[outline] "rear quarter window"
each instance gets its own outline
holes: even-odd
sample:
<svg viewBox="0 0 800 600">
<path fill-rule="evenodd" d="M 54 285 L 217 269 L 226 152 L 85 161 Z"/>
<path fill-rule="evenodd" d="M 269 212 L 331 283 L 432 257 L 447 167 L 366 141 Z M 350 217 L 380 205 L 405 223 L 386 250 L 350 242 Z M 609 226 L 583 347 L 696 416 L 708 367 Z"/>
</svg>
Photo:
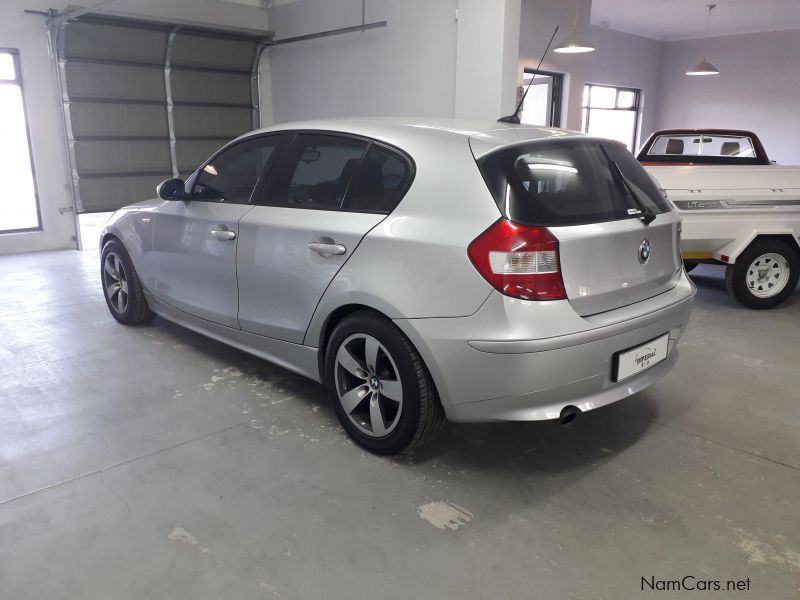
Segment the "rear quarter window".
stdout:
<svg viewBox="0 0 800 600">
<path fill-rule="evenodd" d="M 499 149 L 478 160 L 478 166 L 503 215 L 512 221 L 531 226 L 564 226 L 611 221 L 635 217 L 644 207 L 657 215 L 670 210 L 662 192 L 622 143 L 587 139 L 566 139 L 531 142 Z"/>
</svg>

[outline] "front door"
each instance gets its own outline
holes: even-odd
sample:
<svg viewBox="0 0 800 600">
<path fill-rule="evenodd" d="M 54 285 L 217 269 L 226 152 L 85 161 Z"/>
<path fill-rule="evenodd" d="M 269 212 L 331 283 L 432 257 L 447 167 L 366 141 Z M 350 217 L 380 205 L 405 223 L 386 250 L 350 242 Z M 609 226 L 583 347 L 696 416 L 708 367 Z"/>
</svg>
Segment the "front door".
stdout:
<svg viewBox="0 0 800 600">
<path fill-rule="evenodd" d="M 245 215 L 240 222 L 240 238 L 237 261 L 239 278 L 239 321 L 242 330 L 301 344 L 318 303 L 326 288 L 366 234 L 391 211 L 403 195 L 411 175 L 410 163 L 400 153 L 376 143 L 344 136 L 306 133 L 298 135 L 284 154 L 270 185 L 265 190 L 263 202 Z"/>
<path fill-rule="evenodd" d="M 153 270 L 155 274 L 153 292 L 160 300 L 192 315 L 220 324 L 237 328 L 238 295 L 236 261 L 240 219 L 253 207 L 249 200 L 263 175 L 267 171 L 283 139 L 279 134 L 251 138 L 227 147 L 210 160 L 189 183 L 186 199 L 163 202 L 154 212 Z"/>
</svg>

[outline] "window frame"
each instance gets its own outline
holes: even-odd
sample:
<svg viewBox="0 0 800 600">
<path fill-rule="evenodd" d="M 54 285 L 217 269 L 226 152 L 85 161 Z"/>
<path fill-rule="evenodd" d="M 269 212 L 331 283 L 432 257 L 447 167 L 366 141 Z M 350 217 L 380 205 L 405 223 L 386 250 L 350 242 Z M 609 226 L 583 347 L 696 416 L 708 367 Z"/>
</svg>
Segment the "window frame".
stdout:
<svg viewBox="0 0 800 600">
<path fill-rule="evenodd" d="M 224 202 L 224 204 L 251 205 L 255 204 L 255 200 L 267 181 L 273 169 L 278 162 L 291 136 L 285 131 L 275 131 L 244 136 L 224 145 L 213 154 L 188 177 L 185 183 L 185 188 L 187 192 L 187 200 L 197 202 L 219 203 L 221 201 L 194 197 L 194 189 L 200 174 L 206 166 L 210 164 L 226 151 L 238 145 L 258 139 L 274 137 L 280 138 L 272 154 L 264 166 L 246 203 L 235 202 Z"/>
<path fill-rule="evenodd" d="M 585 104 L 582 96 L 581 107 L 582 132 L 588 134 L 588 131 L 591 118 L 591 112 L 593 108 L 591 105 L 591 88 L 596 87 L 606 88 L 615 90 L 615 98 L 614 107 L 610 108 L 600 107 L 594 107 L 595 110 L 612 110 L 634 112 L 635 116 L 634 121 L 634 126 L 631 139 L 631 153 L 636 153 L 639 133 L 641 114 L 641 89 L 637 88 L 604 84 L 586 82 L 584 85 L 584 95 L 587 98 Z M 632 107 L 624 108 L 618 107 L 620 92 L 632 92 L 634 95 L 634 102 Z M 586 120 L 583 124 L 583 111 L 586 110 Z"/>
<path fill-rule="evenodd" d="M 264 186 L 262 186 L 254 203 L 259 206 L 315 211 L 336 212 L 347 214 L 378 214 L 389 215 L 399 204 L 407 193 L 416 177 L 416 165 L 412 157 L 405 151 L 391 144 L 365 136 L 344 131 L 332 130 L 303 129 L 291 131 L 290 139 L 284 143 L 280 160 L 269 175 Z M 390 211 L 364 210 L 347 210 L 343 208 L 350 189 L 350 182 L 342 200 L 342 204 L 337 207 L 303 206 L 290 206 L 271 202 L 271 197 L 278 175 L 290 166 L 286 163 L 290 155 L 289 150 L 300 136 L 304 135 L 318 135 L 343 138 L 363 142 L 367 144 L 361 157 L 353 172 L 351 182 L 359 175 L 364 161 L 371 149 L 375 146 L 396 154 L 398 158 L 405 162 L 407 169 L 407 173 L 403 183 L 399 188 L 399 196 L 397 201 Z"/>
<path fill-rule="evenodd" d="M 0 47 L 0 53 L 7 54 L 11 56 L 14 69 L 15 79 L 4 79 L 0 80 L 0 85 L 15 85 L 19 87 L 22 103 L 23 118 L 25 127 L 33 188 L 35 205 L 38 225 L 34 227 L 0 230 L 0 235 L 35 232 L 43 231 L 43 222 L 40 204 L 39 189 L 33 153 L 33 146 L 31 138 L 26 96 L 21 66 L 20 49 L 12 48 Z"/>
</svg>

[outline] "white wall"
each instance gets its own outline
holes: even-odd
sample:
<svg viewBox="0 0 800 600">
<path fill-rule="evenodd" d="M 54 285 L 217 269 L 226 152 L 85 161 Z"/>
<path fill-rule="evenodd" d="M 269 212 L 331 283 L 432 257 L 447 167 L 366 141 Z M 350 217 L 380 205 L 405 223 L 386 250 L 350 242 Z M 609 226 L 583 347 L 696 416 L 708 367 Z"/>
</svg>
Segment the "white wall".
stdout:
<svg viewBox="0 0 800 600">
<path fill-rule="evenodd" d="M 622 87 L 633 87 L 641 90 L 640 103 L 640 120 L 638 132 L 639 142 L 643 142 L 655 129 L 659 109 L 660 87 L 660 71 L 663 49 L 663 44 L 656 40 L 592 26 L 590 35 L 596 51 L 590 54 L 586 74 L 587 83 L 607 84 Z"/>
<path fill-rule="evenodd" d="M 586 83 L 604 84 L 642 89 L 642 107 L 639 137 L 643 141 L 655 127 L 659 96 L 658 87 L 662 47 L 661 42 L 642 37 L 590 26 L 591 0 L 578 0 L 578 30 L 593 43 L 597 51 L 583 54 L 560 54 L 549 51 L 542 64 L 541 69 L 565 74 L 565 80 L 561 126 L 569 129 L 581 130 L 581 107 L 583 88 Z M 526 67 L 535 68 L 556 25 L 559 31 L 552 47 L 572 34 L 575 17 L 575 3 L 558 0 L 523 0 L 521 20 L 519 82 Z"/>
<path fill-rule="evenodd" d="M 267 51 L 271 78 L 267 78 L 262 64 L 262 97 L 267 98 L 271 92 L 273 119 L 278 122 L 339 116 L 411 115 L 420 116 L 452 116 L 454 108 L 457 25 L 455 18 L 456 0 L 369 0 L 365 17 L 368 22 L 387 20 L 389 25 L 383 28 L 272 47 Z M 278 39 L 355 25 L 361 22 L 361 0 L 302 0 L 270 8 L 270 23 Z"/>
<path fill-rule="evenodd" d="M 497 0 L 490 2 L 483 0 L 458 0 L 458 21 L 455 99 L 454 117 L 496 120 L 501 116 L 511 114 L 516 106 L 515 83 L 517 72 L 519 37 L 520 0 Z"/>
<path fill-rule="evenodd" d="M 271 98 L 274 123 L 328 117 L 385 115 L 484 118 L 494 119 L 513 110 L 518 45 L 520 0 L 369 0 L 366 5 L 367 22 L 387 20 L 388 27 L 270 47 L 261 66 L 261 98 Z M 270 10 L 270 23 L 278 39 L 356 25 L 361 22 L 361 0 L 302 0 L 273 6 Z"/>
<path fill-rule="evenodd" d="M 660 73 L 661 81 L 661 98 L 657 121 L 657 128 L 702 127 L 748 129 L 758 134 L 771 158 L 785 164 L 800 164 L 800 66 L 800 30 L 788 30 L 665 43 L 664 55 Z M 685 70 L 700 61 L 704 57 L 720 69 L 719 76 L 699 77 L 685 77 Z"/>
<path fill-rule="evenodd" d="M 49 56 L 45 20 L 42 16 L 24 14 L 23 9 L 44 10 L 51 8 L 61 10 L 73 3 L 68 0 L 1 0 L 0 5 L 0 46 L 19 50 L 34 165 L 43 227 L 43 231 L 14 234 L 0 234 L 0 254 L 75 247 L 75 226 L 73 213 L 60 214 L 58 209 L 72 206 L 69 168 L 65 148 L 56 76 L 52 60 Z M 215 25 L 246 27 L 252 29 L 267 29 L 267 11 L 257 7 L 206 0 L 126 0 L 113 6 L 114 13 L 153 17 L 167 20 L 180 19 Z"/>
<path fill-rule="evenodd" d="M 590 54 L 557 54 L 552 51 L 559 43 L 571 35 L 575 18 L 576 2 L 578 10 L 577 31 L 587 33 L 591 9 L 591 0 L 522 0 L 520 27 L 518 82 L 522 82 L 524 68 L 535 68 L 541 59 L 548 41 L 558 24 L 559 31 L 541 66 L 542 70 L 557 72 L 565 74 L 562 104 L 561 126 L 570 129 L 579 130 L 581 123 L 581 102 L 583 87 L 587 79 L 587 69 L 591 62 Z"/>
</svg>

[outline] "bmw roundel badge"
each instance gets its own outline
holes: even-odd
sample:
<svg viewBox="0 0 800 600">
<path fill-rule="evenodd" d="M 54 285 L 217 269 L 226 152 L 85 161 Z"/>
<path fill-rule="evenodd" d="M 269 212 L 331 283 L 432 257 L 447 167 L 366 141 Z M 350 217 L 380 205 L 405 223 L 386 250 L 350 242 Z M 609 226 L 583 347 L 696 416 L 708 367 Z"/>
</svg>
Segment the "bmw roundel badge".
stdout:
<svg viewBox="0 0 800 600">
<path fill-rule="evenodd" d="M 638 259 L 641 264 L 645 264 L 649 260 L 651 253 L 651 247 L 649 241 L 645 238 L 641 243 L 639 247 L 638 254 Z"/>
</svg>

